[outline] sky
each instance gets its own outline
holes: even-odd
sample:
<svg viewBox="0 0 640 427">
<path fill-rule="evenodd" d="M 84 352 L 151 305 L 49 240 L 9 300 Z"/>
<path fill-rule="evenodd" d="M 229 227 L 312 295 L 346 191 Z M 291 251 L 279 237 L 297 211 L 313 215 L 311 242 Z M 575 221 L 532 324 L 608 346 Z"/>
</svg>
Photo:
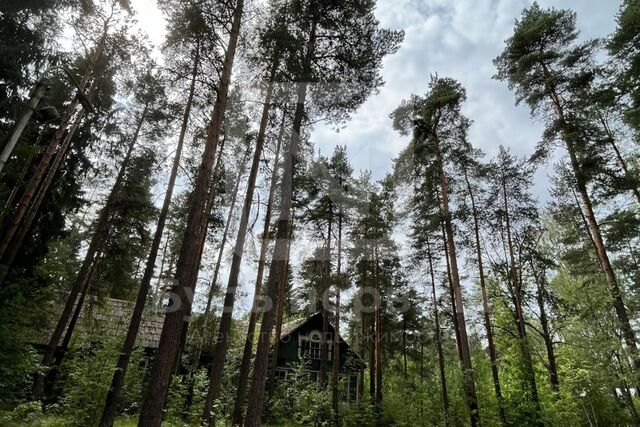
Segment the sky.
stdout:
<svg viewBox="0 0 640 427">
<path fill-rule="evenodd" d="M 407 145 L 408 139 L 394 131 L 389 115 L 401 101 L 413 94 L 425 94 L 430 74 L 452 77 L 460 81 L 467 90 L 468 99 L 462 110 L 473 122 L 470 132 L 470 142 L 492 157 L 501 145 L 507 146 L 517 155 L 530 155 L 542 134 L 542 124 L 530 117 L 527 105 L 516 106 L 513 93 L 508 90 L 506 83 L 491 79 L 496 71 L 491 61 L 504 49 L 504 41 L 512 34 L 514 21 L 531 2 L 527 0 L 378 0 L 376 15 L 383 27 L 405 30 L 405 40 L 396 54 L 385 58 L 382 71 L 385 84 L 378 93 L 371 96 L 338 131 L 330 124 L 316 124 L 311 139 L 321 154 L 330 155 L 336 145 L 346 145 L 349 157 L 356 171 L 363 169 L 370 170 L 375 179 L 381 178 L 391 170 L 392 159 Z M 608 36 L 614 29 L 616 14 L 620 5 L 620 0 L 538 0 L 543 7 L 570 8 L 577 12 L 579 28 L 583 39 Z M 157 45 L 162 43 L 165 30 L 165 22 L 154 0 L 131 0 L 141 28 L 148 33 L 151 41 Z M 541 202 L 547 200 L 550 169 L 541 168 L 538 173 L 533 191 Z M 252 276 L 247 270 L 246 279 Z"/>
<path fill-rule="evenodd" d="M 356 170 L 370 169 L 374 178 L 382 178 L 391 168 L 391 161 L 407 145 L 407 140 L 392 129 L 389 115 L 398 104 L 412 94 L 425 94 L 431 73 L 456 78 L 466 87 L 468 98 L 463 111 L 474 122 L 470 132 L 470 141 L 491 157 L 501 144 L 511 148 L 515 154 L 530 155 L 541 134 L 541 124 L 531 119 L 526 105 L 515 107 L 514 96 L 507 88 L 506 83 L 491 79 L 495 72 L 492 61 L 503 49 L 505 40 L 512 32 L 514 21 L 531 2 L 527 0 L 378 0 L 376 15 L 383 27 L 405 30 L 405 39 L 397 54 L 385 58 L 382 73 L 385 83 L 378 94 L 373 95 L 353 114 L 352 119 L 337 131 L 332 124 L 317 124 L 311 138 L 323 155 L 331 154 L 335 145 L 346 145 L 351 160 Z M 605 37 L 613 31 L 620 0 L 539 0 L 544 7 L 570 8 L 577 12 L 579 29 L 583 38 Z M 156 45 L 161 43 L 164 35 L 165 21 L 154 0 L 132 0 L 140 25 Z M 541 201 L 547 198 L 547 170 L 539 171 L 535 193 Z"/>
</svg>

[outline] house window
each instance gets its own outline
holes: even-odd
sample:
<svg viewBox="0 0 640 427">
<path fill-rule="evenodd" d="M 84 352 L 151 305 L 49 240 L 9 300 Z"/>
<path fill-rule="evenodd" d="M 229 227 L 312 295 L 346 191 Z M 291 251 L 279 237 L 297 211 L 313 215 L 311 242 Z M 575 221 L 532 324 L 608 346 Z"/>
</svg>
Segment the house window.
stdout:
<svg viewBox="0 0 640 427">
<path fill-rule="evenodd" d="M 299 335 L 299 357 L 317 360 L 321 360 L 322 344 L 322 335 L 320 331 L 315 330 L 306 335 Z M 332 342 L 328 340 L 326 341 L 327 349 L 327 360 L 332 360 Z"/>
<path fill-rule="evenodd" d="M 305 337 L 301 337 L 301 346 L 300 350 L 302 357 L 319 360 L 321 352 L 321 333 L 317 331 L 313 331 Z"/>
<path fill-rule="evenodd" d="M 287 370 L 277 369 L 275 371 L 275 380 L 278 381 L 286 379 L 287 375 Z"/>
</svg>

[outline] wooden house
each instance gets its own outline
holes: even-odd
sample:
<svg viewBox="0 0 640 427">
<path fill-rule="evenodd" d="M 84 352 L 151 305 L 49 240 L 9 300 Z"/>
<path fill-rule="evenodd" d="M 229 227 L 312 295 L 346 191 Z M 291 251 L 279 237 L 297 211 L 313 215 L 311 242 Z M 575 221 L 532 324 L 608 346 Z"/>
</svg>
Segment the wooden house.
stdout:
<svg viewBox="0 0 640 427">
<path fill-rule="evenodd" d="M 311 377 L 314 381 L 318 381 L 321 367 L 324 363 L 328 379 L 332 372 L 334 349 L 334 341 L 335 327 L 329 323 L 325 339 L 327 344 L 327 356 L 325 360 L 321 360 L 323 337 L 323 315 L 321 311 L 309 317 L 296 320 L 283 325 L 277 348 L 276 371 L 272 373 L 276 379 L 286 378 L 296 366 L 305 361 Z M 367 367 L 363 361 L 350 347 L 348 343 L 339 336 L 339 369 L 341 381 L 345 383 L 346 397 L 349 401 L 359 399 L 358 390 L 359 373 Z"/>
</svg>

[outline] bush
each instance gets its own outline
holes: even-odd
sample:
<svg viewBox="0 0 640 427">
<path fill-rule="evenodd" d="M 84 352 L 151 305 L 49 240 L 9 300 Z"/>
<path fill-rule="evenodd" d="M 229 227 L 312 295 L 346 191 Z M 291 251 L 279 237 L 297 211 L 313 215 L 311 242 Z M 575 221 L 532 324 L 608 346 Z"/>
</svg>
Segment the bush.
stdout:
<svg viewBox="0 0 640 427">
<path fill-rule="evenodd" d="M 271 410 L 270 416 L 272 423 L 281 424 L 290 420 L 300 424 L 327 425 L 332 424 L 334 415 L 330 388 L 322 389 L 318 382 L 311 380 L 307 366 L 304 362 L 294 366 L 293 370 L 288 373 L 287 378 L 278 383 L 269 406 Z"/>
</svg>

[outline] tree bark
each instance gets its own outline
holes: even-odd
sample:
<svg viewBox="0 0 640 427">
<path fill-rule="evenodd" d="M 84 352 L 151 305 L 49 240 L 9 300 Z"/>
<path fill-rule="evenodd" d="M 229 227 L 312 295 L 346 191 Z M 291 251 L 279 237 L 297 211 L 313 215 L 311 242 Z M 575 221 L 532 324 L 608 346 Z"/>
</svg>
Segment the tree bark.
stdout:
<svg viewBox="0 0 640 427">
<path fill-rule="evenodd" d="M 66 328 L 79 295 L 89 279 L 94 262 L 98 254 L 102 249 L 109 227 L 108 221 L 111 209 L 122 184 L 135 145 L 138 139 L 141 128 L 146 118 L 148 106 L 145 106 L 138 121 L 135 131 L 129 144 L 110 194 L 96 221 L 96 225 L 83 262 L 69 293 L 62 312 L 43 355 L 42 366 L 46 369 L 52 365 L 60 339 Z M 38 372 L 35 377 L 32 391 L 33 397 L 36 401 L 43 397 L 44 387 L 44 376 Z M 62 362 L 63 355 L 59 355 L 59 363 Z"/>
<path fill-rule="evenodd" d="M 282 184 L 280 211 L 272 262 L 267 282 L 268 294 L 269 299 L 277 306 L 280 281 L 284 280 L 288 253 L 288 240 L 290 233 L 290 222 L 293 185 L 293 176 L 301 138 L 300 132 L 304 116 L 305 106 L 311 63 L 315 50 L 316 24 L 315 19 L 312 23 L 303 70 L 303 82 L 298 83 L 296 109 L 294 116 L 291 139 L 285 161 Z M 267 371 L 269 349 L 271 342 L 271 334 L 275 315 L 274 310 L 264 310 L 258 343 L 253 376 L 250 392 L 252 399 L 249 403 L 245 420 L 245 427 L 251 427 L 260 426 L 264 399 L 264 389 Z"/>
<path fill-rule="evenodd" d="M 187 381 L 188 382 L 187 393 L 185 399 L 183 418 L 187 420 L 193 400 L 193 396 L 195 384 L 195 377 L 200 367 L 201 357 L 205 341 L 208 335 L 210 328 L 209 323 L 212 319 L 214 322 L 211 326 L 215 331 L 215 314 L 212 314 L 212 304 L 216 291 L 220 288 L 216 285 L 221 264 L 223 259 L 229 230 L 235 208 L 241 176 L 237 176 L 224 229 L 214 270 L 214 273 L 209 285 L 206 305 L 203 314 L 203 322 L 195 338 L 196 343 L 196 347 L 193 353 L 193 358 Z M 188 316 L 183 323 L 183 329 L 181 335 L 181 342 L 179 351 L 176 357 L 176 362 L 175 371 L 178 371 L 180 359 L 186 343 L 189 322 Z M 223 139 L 220 144 L 219 153 L 214 167 L 213 180 L 219 173 L 222 159 L 225 140 Z M 214 194 L 213 193 L 213 181 L 210 186 L 210 191 L 209 198 L 205 212 L 210 212 L 213 205 Z M 241 169 L 244 170 L 246 158 L 242 162 Z M 204 243 L 200 255 L 201 259 L 204 248 Z"/>
<path fill-rule="evenodd" d="M 536 424 L 541 426 L 542 422 L 540 418 L 541 414 L 541 410 L 534 370 L 527 334 L 522 301 L 523 295 L 522 285 L 519 276 L 515 256 L 512 235 L 510 213 L 506 183 L 506 179 L 503 175 L 502 180 L 503 206 L 505 214 L 505 221 L 508 251 L 510 266 L 510 280 L 514 295 L 516 321 L 518 332 L 520 350 L 523 360 L 525 370 L 525 374 L 535 407 L 536 413 Z"/>
<path fill-rule="evenodd" d="M 154 272 L 156 262 L 171 202 L 181 158 L 186 133 L 192 106 L 199 64 L 199 47 L 195 48 L 191 79 L 186 105 L 184 111 L 176 150 L 162 207 L 159 215 L 157 224 L 142 280 L 140 286 L 127 332 L 106 399 L 100 422 L 100 427 L 111 427 L 115 421 L 119 397 L 122 390 L 130 358 L 135 346 Z"/>
<path fill-rule="evenodd" d="M 452 320 L 456 342 L 456 349 L 460 363 L 462 363 L 463 358 L 460 344 L 460 335 L 458 323 L 455 294 L 454 289 L 452 284 L 453 282 L 451 271 L 448 243 L 444 222 L 442 219 L 440 222 L 441 234 L 443 245 L 443 252 L 445 261 L 447 282 L 447 288 L 449 292 L 449 296 L 452 309 Z M 444 218 L 439 191 L 436 189 L 437 201 L 441 218 Z"/>
<path fill-rule="evenodd" d="M 496 351 L 493 338 L 494 338 L 491 316 L 487 293 L 482 254 L 480 236 L 480 230 L 477 207 L 475 201 L 474 193 L 466 170 L 464 170 L 464 175 L 467 188 L 471 203 L 474 229 L 475 246 L 479 275 L 479 280 L 481 291 L 483 306 L 483 317 L 487 335 L 488 351 L 491 363 L 491 369 L 494 386 L 501 422 L 505 427 L 510 425 L 506 414 L 499 376 Z"/>
<path fill-rule="evenodd" d="M 36 194 L 31 206 L 23 222 L 18 229 L 8 253 L 6 253 L 3 262 L 6 267 L 3 272 L 0 272 L 0 283 L 4 280 L 4 276 L 9 272 L 27 234 L 30 230 L 34 220 L 37 215 L 42 204 L 48 194 L 48 191 L 55 178 L 58 174 L 59 168 L 65 156 L 75 133 L 81 122 L 84 115 L 84 108 L 77 113 L 77 114 L 72 126 L 67 133 L 48 172 Z"/>
<path fill-rule="evenodd" d="M 456 311 L 455 316 L 457 319 L 459 334 L 459 347 L 462 358 L 461 362 L 463 377 L 463 382 L 468 406 L 470 410 L 470 421 L 472 426 L 480 425 L 480 417 L 473 370 L 470 351 L 467 334 L 461 286 L 457 262 L 456 246 L 455 246 L 453 229 L 449 207 L 449 199 L 447 179 L 444 171 L 444 167 L 439 140 L 437 135 L 433 135 L 433 141 L 438 171 L 441 194 L 441 203 L 447 240 L 449 262 L 451 267 L 452 285 L 456 303 Z"/>
<path fill-rule="evenodd" d="M 326 387 L 327 383 L 327 371 L 328 349 L 327 337 L 328 335 L 328 316 L 329 310 L 325 307 L 325 303 L 329 300 L 325 298 L 330 286 L 331 264 L 331 245 L 332 219 L 329 217 L 327 229 L 327 238 L 324 258 L 323 289 L 321 296 L 321 310 L 323 315 L 322 330 L 319 380 L 322 388 Z"/>
<path fill-rule="evenodd" d="M 435 283 L 435 276 L 433 262 L 433 256 L 430 245 L 428 235 L 426 238 L 426 245 L 432 296 L 435 333 L 436 346 L 438 352 L 439 370 L 441 389 L 441 397 L 443 408 L 443 413 L 446 427 L 450 425 L 449 405 L 447 388 L 445 359 L 442 344 L 442 340 L 440 326 Z"/>
<path fill-rule="evenodd" d="M 375 276 L 376 289 L 379 296 L 379 300 L 375 309 L 375 353 L 376 375 L 376 394 L 375 398 L 376 408 L 376 425 L 381 425 L 382 419 L 382 405 L 383 395 L 382 390 L 383 380 L 382 357 L 382 338 L 381 306 L 381 302 L 379 268 L 379 254 L 377 242 L 374 248 L 375 264 Z"/>
<path fill-rule="evenodd" d="M 246 390 L 250 368 L 253 345 L 253 341 L 257 319 L 258 307 L 259 297 L 260 299 L 264 271 L 269 243 L 269 234 L 276 186 L 279 157 L 282 141 L 284 137 L 286 114 L 284 110 L 282 120 L 280 127 L 274 159 L 274 163 L 269 186 L 269 192 L 266 207 L 260 252 L 258 260 L 258 267 L 251 310 L 249 316 L 247 334 L 243 351 L 242 361 L 240 365 L 238 383 L 232 418 L 232 425 L 237 426 L 242 425 L 242 419 L 246 397 Z"/>
<path fill-rule="evenodd" d="M 209 286 L 206 307 L 204 313 L 204 320 L 201 326 L 193 363 L 195 370 L 189 373 L 195 375 L 199 366 L 202 348 L 205 337 L 208 332 L 212 300 L 218 288 L 217 281 L 230 226 L 235 208 L 241 176 L 237 176 L 229 211 L 225 225 L 214 274 Z M 225 138 L 223 137 L 219 145 L 218 154 L 209 185 L 206 206 L 204 214 L 209 216 L 213 207 L 215 196 L 214 191 L 215 181 L 219 173 L 224 152 Z M 185 348 L 188 335 L 188 329 L 191 318 L 191 307 L 189 307 L 183 321 L 180 337 L 180 343 L 174 364 L 174 370 L 177 374 L 180 366 L 181 356 Z M 200 265 L 204 251 L 204 247 L 208 231 L 208 221 L 203 227 L 199 236 L 199 240 L 196 244 L 200 249 L 197 259 L 197 264 Z M 189 391 L 187 395 L 185 408 L 188 409 L 191 404 L 191 397 L 193 383 L 190 382 Z M 246 162 L 248 155 L 248 151 L 240 166 L 240 170 L 244 171 Z"/>
<path fill-rule="evenodd" d="M 291 238 L 291 234 L 290 232 L 289 243 L 287 250 L 287 260 L 283 275 L 284 275 L 280 283 L 278 294 L 278 301 L 276 309 L 276 313 L 275 336 L 273 340 L 273 355 L 271 362 L 270 371 L 272 374 L 269 378 L 269 381 L 267 391 L 268 396 L 272 396 L 275 389 L 275 377 L 274 373 L 277 365 L 277 356 L 279 351 L 280 339 L 282 333 L 282 329 L 284 314 L 284 297 L 286 281 L 288 280 L 289 259 L 291 246 L 290 242 Z"/>
<path fill-rule="evenodd" d="M 198 276 L 201 248 L 195 247 L 194 242 L 205 243 L 201 236 L 208 223 L 208 218 L 205 210 L 207 203 L 207 193 L 212 173 L 214 157 L 221 132 L 228 97 L 230 82 L 243 13 L 244 0 L 238 0 L 233 13 L 233 20 L 213 113 L 208 129 L 206 144 L 193 192 L 190 199 L 187 222 L 176 270 L 176 294 L 172 300 L 172 305 L 166 315 L 158 350 L 152 367 L 149 386 L 140 412 L 139 427 L 159 427 L 162 421 L 163 409 L 181 339 L 184 317 L 190 310 Z"/>
<path fill-rule="evenodd" d="M 99 265 L 101 255 L 97 254 L 80 296 L 72 317 L 71 318 L 62 342 L 58 350 L 58 354 L 54 361 L 52 371 L 53 375 L 56 375 L 67 351 L 76 326 L 84 307 L 84 302 L 89 291 Z M 55 382 L 55 377 L 52 377 L 51 383 Z"/>
<path fill-rule="evenodd" d="M 559 390 L 559 378 L 557 369 L 557 365 L 551 332 L 549 322 L 546 311 L 545 302 L 546 290 L 544 280 L 544 273 L 542 273 L 538 279 L 537 290 L 537 301 L 540 314 L 540 319 L 543 338 L 547 355 L 547 359 L 550 383 L 553 391 L 558 392 Z"/>
<path fill-rule="evenodd" d="M 376 351 L 375 328 L 375 311 L 371 317 L 370 315 L 370 321 L 368 325 L 369 353 L 369 375 L 370 379 L 369 386 L 369 392 L 371 405 L 373 406 L 376 419 L 376 423 L 378 418 L 377 416 L 376 393 L 376 385 L 377 381 L 376 374 Z"/>
<path fill-rule="evenodd" d="M 215 425 L 215 420 L 212 416 L 211 411 L 214 401 L 220 397 L 220 391 L 226 354 L 228 349 L 229 337 L 240 271 L 246 239 L 249 219 L 253 202 L 256 181 L 259 170 L 268 124 L 275 76 L 278 66 L 278 60 L 274 59 L 267 86 L 259 129 L 255 147 L 254 155 L 249 175 L 243 207 L 233 254 L 223 308 L 216 341 L 214 345 L 212 367 L 209 380 L 209 388 L 205 402 L 202 418 L 203 425 Z"/>
<path fill-rule="evenodd" d="M 337 262 L 337 268 L 338 286 L 336 286 L 336 297 L 335 318 L 332 367 L 332 402 L 336 426 L 340 426 L 339 403 L 338 387 L 339 379 L 340 339 L 340 286 L 342 283 L 341 269 L 342 257 L 342 239 L 343 217 L 342 207 L 340 205 L 338 216 Z M 346 394 L 350 394 L 349 389 Z"/>
<path fill-rule="evenodd" d="M 598 116 L 605 131 L 608 140 L 616 156 L 618 162 L 625 175 L 625 179 L 633 175 L 632 174 L 628 167 L 627 163 L 619 149 L 617 145 L 613 134 L 607 122 L 602 114 L 598 113 Z M 631 190 L 635 197 L 637 202 L 640 204 L 640 191 L 635 184 Z"/>
<path fill-rule="evenodd" d="M 611 264 L 601 231 L 594 212 L 593 205 L 579 161 L 577 157 L 571 136 L 572 132 L 572 127 L 566 118 L 560 98 L 553 87 L 547 87 L 548 93 L 558 117 L 562 131 L 562 138 L 570 158 L 570 162 L 576 181 L 576 186 L 581 197 L 588 229 L 594 249 L 605 278 L 624 340 L 631 355 L 636 383 L 640 384 L 640 358 L 638 352 L 636 335 L 630 324 L 629 318 L 615 273 Z M 549 75 L 549 70 L 545 67 L 545 73 Z"/>
<path fill-rule="evenodd" d="M 68 106 L 61 123 L 58 127 L 49 145 L 43 154 L 38 165 L 18 203 L 4 232 L 0 241 L 0 259 L 4 258 L 7 250 L 20 226 L 23 222 L 28 209 L 40 185 L 52 159 L 55 153 L 61 149 L 61 142 L 68 126 L 74 114 L 79 103 L 78 95 L 76 95 Z M 109 17 L 104 23 L 102 35 L 90 60 L 83 76 L 78 85 L 79 90 L 84 91 L 105 48 L 110 19 Z"/>
</svg>

